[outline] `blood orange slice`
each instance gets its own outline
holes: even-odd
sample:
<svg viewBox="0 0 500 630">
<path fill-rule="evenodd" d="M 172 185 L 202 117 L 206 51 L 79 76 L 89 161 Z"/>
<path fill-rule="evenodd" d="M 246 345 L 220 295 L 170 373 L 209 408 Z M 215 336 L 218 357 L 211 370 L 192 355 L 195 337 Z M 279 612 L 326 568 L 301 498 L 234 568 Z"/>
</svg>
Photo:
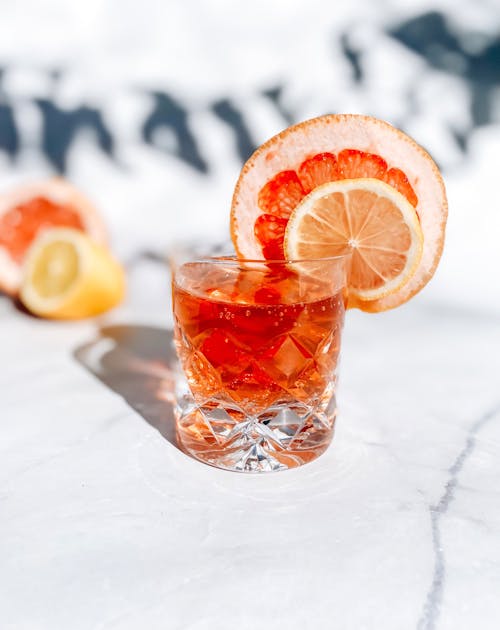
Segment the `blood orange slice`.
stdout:
<svg viewBox="0 0 500 630">
<path fill-rule="evenodd" d="M 64 227 L 76 229 L 86 233 L 96 241 L 102 243 L 106 242 L 106 233 L 103 221 L 91 203 L 74 187 L 59 177 L 42 182 L 20 187 L 0 196 L 0 290 L 10 294 L 17 294 L 21 280 L 21 270 L 25 255 L 31 244 L 40 233 L 49 228 Z"/>
<path fill-rule="evenodd" d="M 291 215 L 304 198 L 328 182 L 364 178 L 377 179 L 387 184 L 404 196 L 417 213 L 423 238 L 422 256 L 414 271 L 397 290 L 378 298 L 360 301 L 358 306 L 364 310 L 380 311 L 395 307 L 409 299 L 427 283 L 434 273 L 442 252 L 447 211 L 446 195 L 442 178 L 436 165 L 427 153 L 409 137 L 387 123 L 371 117 L 355 115 L 328 115 L 301 123 L 287 129 L 264 144 L 252 155 L 243 168 L 234 192 L 231 213 L 231 236 L 238 255 L 243 258 L 283 258 L 285 254 L 283 246 L 286 227 Z"/>
</svg>

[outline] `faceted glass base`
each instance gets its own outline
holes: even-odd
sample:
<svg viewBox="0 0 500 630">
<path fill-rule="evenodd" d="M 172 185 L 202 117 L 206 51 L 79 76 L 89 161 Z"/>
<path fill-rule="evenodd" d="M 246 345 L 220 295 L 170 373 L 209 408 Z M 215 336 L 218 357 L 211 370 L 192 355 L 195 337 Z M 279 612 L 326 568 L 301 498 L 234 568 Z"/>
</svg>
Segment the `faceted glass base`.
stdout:
<svg viewBox="0 0 500 630">
<path fill-rule="evenodd" d="M 249 415 L 232 403 L 211 399 L 198 406 L 189 393 L 179 398 L 176 413 L 177 438 L 180 446 L 190 455 L 203 462 L 223 469 L 240 472 L 269 472 L 293 468 L 312 461 L 325 451 L 332 439 L 336 412 L 335 395 L 325 396 L 316 406 L 308 406 L 301 402 L 287 400 L 276 404 L 253 416 Z"/>
</svg>

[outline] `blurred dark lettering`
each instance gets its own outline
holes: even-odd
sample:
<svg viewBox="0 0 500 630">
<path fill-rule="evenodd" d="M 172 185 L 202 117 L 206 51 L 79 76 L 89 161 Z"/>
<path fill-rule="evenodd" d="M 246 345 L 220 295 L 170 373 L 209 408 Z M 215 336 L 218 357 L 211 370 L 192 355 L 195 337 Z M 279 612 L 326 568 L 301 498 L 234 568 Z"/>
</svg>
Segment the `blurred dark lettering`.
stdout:
<svg viewBox="0 0 500 630">
<path fill-rule="evenodd" d="M 251 138 L 241 113 L 231 102 L 229 99 L 222 99 L 212 105 L 212 111 L 232 129 L 236 137 L 236 143 L 237 151 L 241 161 L 245 162 L 254 151 L 256 147 Z"/>
<path fill-rule="evenodd" d="M 19 136 L 15 122 L 13 108 L 8 104 L 0 103 L 0 148 L 9 154 L 12 160 L 16 157 L 19 151 Z"/>
<path fill-rule="evenodd" d="M 46 99 L 36 99 L 35 101 L 41 111 L 43 119 L 42 144 L 43 151 L 58 172 L 63 173 L 67 171 L 67 157 L 70 146 L 78 132 L 83 129 L 91 129 L 96 135 L 99 146 L 109 157 L 114 158 L 114 141 L 112 136 L 103 121 L 102 115 L 99 110 L 85 106 L 81 106 L 72 110 L 61 109 L 51 101 Z"/>
<path fill-rule="evenodd" d="M 453 138 L 462 153 L 466 154 L 470 136 L 475 128 L 495 122 L 498 115 L 497 100 L 500 86 L 500 29 L 493 33 L 477 32 L 463 28 L 459 30 L 441 11 L 429 11 L 409 18 L 378 32 L 383 46 L 383 37 L 390 37 L 425 61 L 427 67 L 457 78 L 469 92 L 470 98 L 464 98 L 457 92 L 465 123 L 444 119 L 445 132 Z M 29 101 L 35 103 L 41 114 L 42 125 L 40 143 L 42 152 L 58 172 L 67 173 L 69 152 L 81 131 L 90 131 L 94 143 L 118 165 L 120 135 L 112 128 L 100 107 L 84 104 L 68 110 L 58 104 L 57 91 L 66 76 L 60 69 L 47 72 L 54 82 L 49 92 L 33 96 Z M 203 155 L 203 127 L 192 128 L 191 116 L 196 116 L 187 103 L 161 89 L 149 93 L 152 99 L 151 109 L 144 119 L 135 122 L 139 127 L 144 142 L 155 149 L 178 159 L 204 176 L 210 173 L 210 165 Z M 256 148 L 246 117 L 252 106 L 252 101 L 237 104 L 230 95 L 222 94 L 215 101 L 206 103 L 205 108 L 226 125 L 231 133 L 235 151 L 240 161 L 244 162 Z M 6 90 L 5 74 L 16 69 L 0 67 L 0 149 L 14 161 L 23 148 L 23 117 L 16 118 L 16 98 Z M 351 71 L 351 86 L 362 90 L 378 88 L 370 85 L 366 63 L 371 51 L 353 24 L 338 40 L 340 50 Z M 402 112 L 396 124 L 404 129 L 410 119 L 426 115 L 427 104 L 420 97 L 419 90 L 429 73 L 416 69 L 405 91 Z M 257 93 L 255 97 L 266 99 L 287 126 L 295 123 L 297 118 L 286 99 L 286 84 L 278 83 Z M 33 139 L 26 138 L 30 146 Z"/>
<path fill-rule="evenodd" d="M 208 173 L 210 167 L 201 155 L 196 139 L 189 128 L 187 110 L 169 95 L 163 92 L 154 92 L 154 108 L 144 123 L 142 133 L 145 142 L 175 155 L 202 173 Z M 155 139 L 155 133 L 162 128 L 170 129 L 175 137 L 177 146 L 172 152 L 163 146 L 159 147 Z"/>
<path fill-rule="evenodd" d="M 0 67 L 0 149 L 4 150 L 13 161 L 19 152 L 19 136 L 16 125 L 13 108 L 9 102 L 4 90 L 3 84 L 3 80 L 6 68 Z"/>
</svg>

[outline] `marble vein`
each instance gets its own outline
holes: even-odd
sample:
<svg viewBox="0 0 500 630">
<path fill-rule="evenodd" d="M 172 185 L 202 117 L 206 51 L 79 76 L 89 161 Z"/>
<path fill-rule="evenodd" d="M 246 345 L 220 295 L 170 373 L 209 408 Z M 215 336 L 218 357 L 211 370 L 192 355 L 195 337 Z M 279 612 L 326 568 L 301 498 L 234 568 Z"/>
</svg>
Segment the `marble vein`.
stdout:
<svg viewBox="0 0 500 630">
<path fill-rule="evenodd" d="M 467 435 L 465 444 L 449 469 L 449 477 L 445 485 L 443 494 L 437 503 L 429 507 L 431 523 L 431 530 L 434 558 L 434 569 L 432 582 L 426 598 L 420 618 L 417 625 L 417 630 L 435 630 L 439 618 L 446 576 L 445 560 L 442 543 L 441 526 L 442 517 L 446 514 L 455 497 L 455 491 L 458 485 L 459 476 L 466 462 L 473 452 L 476 446 L 478 432 L 491 420 L 500 413 L 500 403 L 493 408 L 484 413 L 471 427 Z"/>
</svg>

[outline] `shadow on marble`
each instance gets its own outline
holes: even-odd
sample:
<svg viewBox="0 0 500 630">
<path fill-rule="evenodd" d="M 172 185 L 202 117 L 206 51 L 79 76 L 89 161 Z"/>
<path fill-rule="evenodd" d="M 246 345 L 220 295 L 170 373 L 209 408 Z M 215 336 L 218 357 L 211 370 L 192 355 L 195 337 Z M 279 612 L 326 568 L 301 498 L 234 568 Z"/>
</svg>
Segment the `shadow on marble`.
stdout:
<svg viewBox="0 0 500 630">
<path fill-rule="evenodd" d="M 135 325 L 118 325 L 101 327 L 95 339 L 77 348 L 73 354 L 77 361 L 109 388 L 124 398 L 126 402 L 169 441 L 176 446 L 175 429 L 173 410 L 174 371 L 177 360 L 172 340 L 172 331 L 167 329 Z"/>
<path fill-rule="evenodd" d="M 0 290 L 0 300 L 6 303 L 9 302 L 12 304 L 15 309 L 28 318 L 33 319 L 39 319 L 39 317 L 31 312 L 26 308 L 18 297 L 14 297 L 7 294 Z"/>
</svg>

